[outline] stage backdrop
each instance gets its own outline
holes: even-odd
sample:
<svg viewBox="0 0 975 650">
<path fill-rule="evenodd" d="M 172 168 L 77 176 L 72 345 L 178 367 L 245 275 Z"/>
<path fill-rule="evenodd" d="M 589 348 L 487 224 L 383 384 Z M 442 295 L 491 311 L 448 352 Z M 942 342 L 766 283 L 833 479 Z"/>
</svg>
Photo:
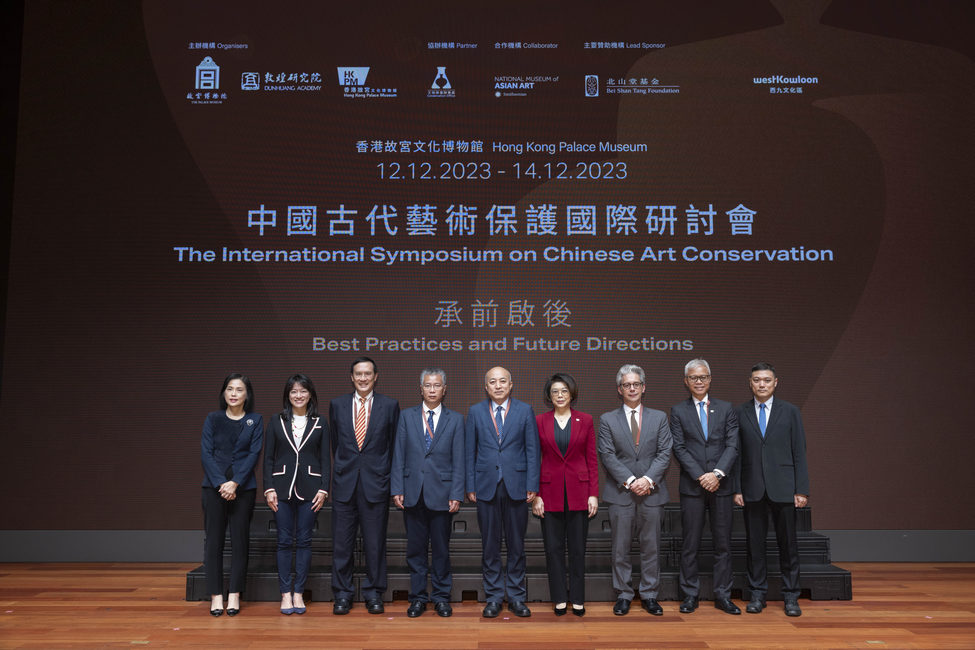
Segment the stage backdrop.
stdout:
<svg viewBox="0 0 975 650">
<path fill-rule="evenodd" d="M 515 395 L 543 411 L 542 383 L 554 370 L 574 373 L 582 389 L 577 408 L 598 415 L 618 406 L 614 374 L 624 362 L 647 370 L 646 405 L 665 410 L 684 398 L 683 363 L 702 356 L 713 364 L 713 396 L 740 404 L 748 398 L 748 368 L 763 359 L 777 365 L 778 396 L 803 408 L 817 529 L 975 529 L 975 493 L 965 487 L 975 453 L 966 394 L 973 356 L 972 163 L 973 68 L 964 3 L 684 2 L 315 3 L 238 1 L 38 2 L 26 3 L 2 383 L 4 530 L 187 530 L 201 528 L 199 431 L 228 371 L 252 377 L 259 411 L 268 417 L 281 408 L 283 380 L 297 370 L 313 377 L 321 404 L 351 389 L 348 363 L 359 354 L 378 361 L 380 390 L 408 406 L 419 402 L 419 369 L 436 364 L 448 372 L 447 406 L 462 412 L 483 396 L 483 373 L 498 363 L 512 370 Z"/>
</svg>

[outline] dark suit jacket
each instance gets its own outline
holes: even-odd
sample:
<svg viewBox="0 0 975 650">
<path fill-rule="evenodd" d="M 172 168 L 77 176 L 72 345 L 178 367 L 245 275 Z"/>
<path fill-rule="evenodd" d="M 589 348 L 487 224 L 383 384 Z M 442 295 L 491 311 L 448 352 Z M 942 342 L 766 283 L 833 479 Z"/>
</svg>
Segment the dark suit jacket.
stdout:
<svg viewBox="0 0 975 650">
<path fill-rule="evenodd" d="M 661 411 L 643 407 L 642 412 L 640 443 L 638 450 L 634 444 L 628 419 L 622 406 L 600 416 L 598 447 L 600 458 L 608 474 L 603 489 L 603 498 L 607 503 L 621 505 L 644 501 L 651 505 L 663 505 L 668 502 L 669 494 L 664 478 L 670 460 L 672 448 L 672 438 L 666 414 Z M 646 476 L 654 482 L 656 489 L 643 498 L 621 487 L 631 475 L 637 479 Z"/>
<path fill-rule="evenodd" d="M 204 471 L 203 487 L 217 488 L 228 480 L 232 480 L 238 484 L 238 489 L 253 489 L 257 487 L 254 472 L 263 442 L 263 421 L 261 415 L 248 412 L 238 423 L 236 439 L 227 438 L 223 429 L 218 433 L 216 424 L 222 418 L 226 418 L 225 411 L 215 411 L 208 414 L 203 427 L 201 442 L 201 459 Z"/>
<path fill-rule="evenodd" d="M 793 502 L 795 494 L 809 495 L 809 480 L 807 464 L 805 436 L 799 408 L 779 398 L 774 398 L 766 429 L 766 437 L 762 438 L 755 411 L 755 400 L 749 400 L 738 408 L 740 436 L 740 455 L 735 474 L 735 493 L 742 493 L 745 501 L 760 501 L 767 492 L 770 500 L 776 502 Z"/>
<path fill-rule="evenodd" d="M 699 484 L 698 477 L 715 469 L 721 470 L 726 476 L 721 481 L 716 495 L 731 495 L 734 486 L 733 473 L 738 456 L 739 438 L 737 410 L 728 402 L 709 398 L 708 415 L 708 436 L 706 441 L 693 397 L 689 398 L 672 407 L 670 417 L 670 426 L 673 439 L 673 452 L 681 466 L 679 489 L 681 494 L 701 496 L 707 492 Z"/>
<path fill-rule="evenodd" d="M 466 492 L 475 492 L 478 499 L 490 500 L 494 497 L 497 487 L 499 466 L 510 499 L 525 500 L 528 491 L 537 492 L 539 487 L 539 440 L 536 419 L 532 409 L 528 404 L 509 397 L 511 404 L 504 422 L 503 433 L 500 442 L 495 431 L 493 401 L 486 399 L 471 406 L 466 419 L 465 453 L 466 457 Z"/>
<path fill-rule="evenodd" d="M 328 445 L 329 435 L 327 422 L 323 416 L 310 417 L 300 446 L 295 446 L 291 423 L 284 412 L 270 419 L 267 427 L 263 477 L 265 491 L 274 488 L 279 500 L 289 500 L 293 495 L 302 500 L 312 500 L 319 490 L 329 491 L 330 461 Z"/>
<path fill-rule="evenodd" d="M 536 416 L 540 440 L 541 458 L 540 484 L 539 495 L 542 499 L 546 511 L 563 512 L 567 496 L 569 510 L 588 510 L 588 497 L 599 495 L 599 479 L 595 437 L 592 416 L 572 409 L 570 420 L 570 439 L 565 456 L 561 452 L 554 437 L 555 423 L 554 410 Z"/>
<path fill-rule="evenodd" d="M 389 500 L 390 476 L 393 444 L 400 410 L 396 400 L 374 392 L 372 408 L 368 422 L 363 448 L 359 450 L 355 437 L 353 418 L 353 392 L 331 400 L 329 411 L 329 420 L 331 431 L 331 446 L 334 456 L 332 499 L 344 502 L 352 500 L 357 482 L 367 500 L 373 504 Z"/>
<path fill-rule="evenodd" d="M 423 404 L 402 411 L 399 417 L 393 454 L 391 474 L 391 494 L 404 496 L 404 504 L 407 508 L 416 506 L 422 493 L 425 506 L 430 510 L 447 511 L 451 500 L 464 501 L 465 464 L 464 453 L 464 420 L 461 414 L 443 407 L 438 420 L 430 450 L 426 451 L 425 438 L 425 426 L 422 420 L 426 416 Z"/>
</svg>

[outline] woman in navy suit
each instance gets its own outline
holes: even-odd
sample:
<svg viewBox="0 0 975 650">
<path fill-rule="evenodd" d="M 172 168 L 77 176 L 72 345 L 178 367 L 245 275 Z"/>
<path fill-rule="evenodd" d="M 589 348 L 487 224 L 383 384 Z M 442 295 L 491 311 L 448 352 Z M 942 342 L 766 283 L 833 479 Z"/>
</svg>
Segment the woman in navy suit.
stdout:
<svg viewBox="0 0 975 650">
<path fill-rule="evenodd" d="M 577 386 L 573 377 L 566 373 L 555 373 L 545 384 L 544 399 L 554 410 L 536 416 L 540 440 L 541 462 L 539 494 L 532 503 L 532 513 L 541 518 L 551 600 L 557 617 L 567 613 L 567 602 L 571 602 L 574 616 L 585 615 L 585 554 L 589 519 L 596 515 L 598 508 L 598 471 L 595 432 L 591 415 L 571 409 L 578 396 Z M 568 546 L 568 591 L 566 587 L 566 546 Z"/>
<path fill-rule="evenodd" d="M 202 490 L 205 530 L 204 564 L 208 591 L 211 595 L 210 615 L 219 616 L 224 613 L 223 592 L 223 554 L 226 530 L 229 522 L 232 553 L 231 573 L 226 613 L 234 617 L 240 610 L 240 594 L 243 590 L 247 572 L 249 529 L 256 493 L 256 481 L 254 472 L 263 442 L 263 422 L 261 416 L 253 412 L 254 398 L 250 380 L 240 373 L 232 373 L 225 378 L 219 397 L 220 410 L 209 413 L 204 423 L 201 443 L 204 474 Z"/>
<path fill-rule="evenodd" d="M 301 374 L 295 374 L 286 381 L 283 396 L 284 410 L 268 422 L 263 477 L 267 504 L 274 511 L 278 537 L 277 558 L 282 614 L 305 614 L 303 592 L 311 564 L 311 539 L 315 520 L 327 497 L 330 480 L 330 450 L 327 418 L 319 417 L 317 395 L 312 380 Z M 291 579 L 292 551 L 293 547 L 295 572 L 293 587 Z"/>
</svg>

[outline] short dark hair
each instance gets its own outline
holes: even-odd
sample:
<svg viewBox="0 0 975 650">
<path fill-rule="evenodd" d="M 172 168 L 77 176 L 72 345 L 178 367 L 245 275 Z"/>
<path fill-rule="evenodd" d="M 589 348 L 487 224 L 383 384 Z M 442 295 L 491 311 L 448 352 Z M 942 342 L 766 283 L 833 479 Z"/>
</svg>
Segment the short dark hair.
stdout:
<svg viewBox="0 0 975 650">
<path fill-rule="evenodd" d="M 771 372 L 776 377 L 775 367 L 771 363 L 765 362 L 759 362 L 754 365 L 751 369 L 750 374 L 758 371 L 762 371 L 766 370 Z"/>
<path fill-rule="evenodd" d="M 360 356 L 355 358 L 352 362 L 350 366 L 350 374 L 354 373 L 354 367 L 360 363 L 367 362 L 372 364 L 374 373 L 378 375 L 378 367 L 375 361 L 369 357 L 365 356 Z"/>
<path fill-rule="evenodd" d="M 309 391 L 310 395 L 306 413 L 307 417 L 315 417 L 318 415 L 317 406 L 317 394 L 312 380 L 308 377 L 300 373 L 297 373 L 288 378 L 285 384 L 283 395 L 283 402 L 284 408 L 283 413 L 289 421 L 292 416 L 292 405 L 290 401 L 290 392 L 295 384 L 298 384 Z"/>
<path fill-rule="evenodd" d="M 220 410 L 226 410 L 228 406 L 224 394 L 227 387 L 232 380 L 239 379 L 245 386 L 247 394 L 244 405 L 244 411 L 247 413 L 253 412 L 255 401 L 251 383 L 248 377 L 240 373 L 230 373 L 224 380 L 220 392 L 219 398 Z"/>
<path fill-rule="evenodd" d="M 544 391 L 543 398 L 548 405 L 553 405 L 550 393 L 552 385 L 558 382 L 564 383 L 567 387 L 570 393 L 571 398 L 570 402 L 570 406 L 575 404 L 578 396 L 578 391 L 576 382 L 570 374 L 560 372 L 552 375 L 546 382 L 543 391 Z"/>
</svg>

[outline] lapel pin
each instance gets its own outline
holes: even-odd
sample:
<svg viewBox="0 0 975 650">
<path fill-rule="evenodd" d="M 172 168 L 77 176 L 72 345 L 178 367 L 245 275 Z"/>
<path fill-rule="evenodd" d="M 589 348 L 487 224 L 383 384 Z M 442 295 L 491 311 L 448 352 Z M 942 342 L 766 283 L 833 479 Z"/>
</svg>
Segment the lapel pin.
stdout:
<svg viewBox="0 0 975 650">
<path fill-rule="evenodd" d="M 247 418 L 246 423 L 248 426 L 252 426 L 254 422 L 253 419 L 248 419 Z"/>
</svg>

